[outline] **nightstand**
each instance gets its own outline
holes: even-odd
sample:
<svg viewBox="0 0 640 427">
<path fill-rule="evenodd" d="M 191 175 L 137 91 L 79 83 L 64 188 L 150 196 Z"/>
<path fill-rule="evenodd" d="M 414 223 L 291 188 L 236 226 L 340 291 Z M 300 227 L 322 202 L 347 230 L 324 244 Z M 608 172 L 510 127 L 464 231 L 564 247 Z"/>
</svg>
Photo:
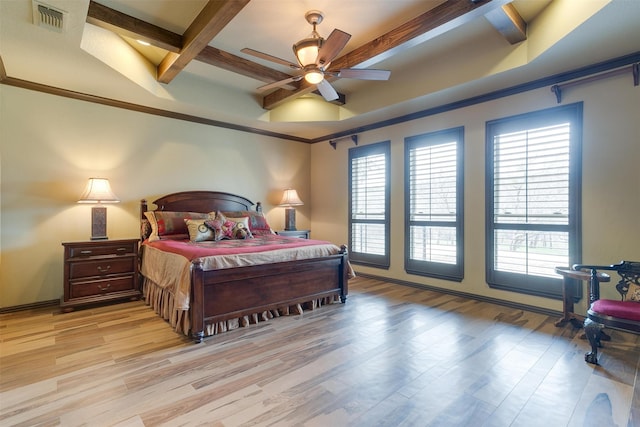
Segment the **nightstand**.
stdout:
<svg viewBox="0 0 640 427">
<path fill-rule="evenodd" d="M 60 304 L 63 311 L 71 311 L 78 306 L 122 299 L 139 299 L 141 295 L 138 274 L 138 239 L 126 239 L 122 240 L 107 240 L 61 243 L 64 247 L 64 294 Z"/>
<path fill-rule="evenodd" d="M 309 239 L 310 237 L 310 230 L 278 230 L 280 231 L 276 231 L 276 234 L 283 236 L 292 237 L 296 237 L 305 239 Z"/>
</svg>

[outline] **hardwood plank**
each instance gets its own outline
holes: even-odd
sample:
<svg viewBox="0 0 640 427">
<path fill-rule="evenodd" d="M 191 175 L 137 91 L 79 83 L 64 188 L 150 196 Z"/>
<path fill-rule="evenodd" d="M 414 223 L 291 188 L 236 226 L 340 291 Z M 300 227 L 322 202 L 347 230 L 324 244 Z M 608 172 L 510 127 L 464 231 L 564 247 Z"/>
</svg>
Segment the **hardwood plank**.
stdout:
<svg viewBox="0 0 640 427">
<path fill-rule="evenodd" d="M 205 425 L 221 426 L 244 425 L 369 426 L 548 425 L 559 426 L 632 425 L 637 420 L 640 337 L 614 330 L 602 351 L 601 366 L 593 367 L 582 360 L 589 345 L 572 326 L 554 327 L 554 317 L 359 277 L 350 282 L 351 293 L 347 304 L 333 304 L 296 316 L 285 316 L 215 336 L 198 345 L 177 334 L 141 300 L 62 313 L 51 307 L 0 315 L 0 425 Z"/>
</svg>

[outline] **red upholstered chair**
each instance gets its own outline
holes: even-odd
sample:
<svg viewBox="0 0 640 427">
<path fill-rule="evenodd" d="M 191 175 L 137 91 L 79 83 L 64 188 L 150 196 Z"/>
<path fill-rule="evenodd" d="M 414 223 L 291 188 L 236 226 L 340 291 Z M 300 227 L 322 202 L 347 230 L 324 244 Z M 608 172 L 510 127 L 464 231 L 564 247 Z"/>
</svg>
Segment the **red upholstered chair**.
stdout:
<svg viewBox="0 0 640 427">
<path fill-rule="evenodd" d="M 591 346 L 591 351 L 585 354 L 585 361 L 594 364 L 598 364 L 598 347 L 602 347 L 601 340 L 603 326 L 640 334 L 640 262 L 622 261 L 622 263 L 606 266 L 576 264 L 571 268 L 575 270 L 585 270 L 590 271 L 591 275 L 589 282 L 589 292 L 590 304 L 584 324 L 585 333 Z M 616 271 L 620 277 L 620 281 L 615 285 L 621 296 L 621 300 L 600 299 L 600 283 L 597 277 L 598 270 Z"/>
</svg>

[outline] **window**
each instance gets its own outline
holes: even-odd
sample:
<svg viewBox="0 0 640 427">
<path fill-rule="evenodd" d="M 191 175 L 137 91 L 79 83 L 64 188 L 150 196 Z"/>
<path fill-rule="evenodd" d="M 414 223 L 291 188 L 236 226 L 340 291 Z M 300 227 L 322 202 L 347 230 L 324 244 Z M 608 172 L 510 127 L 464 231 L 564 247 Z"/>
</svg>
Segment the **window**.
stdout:
<svg viewBox="0 0 640 427">
<path fill-rule="evenodd" d="M 492 287 L 555 298 L 561 297 L 560 277 L 553 271 L 556 266 L 569 266 L 581 260 L 581 149 L 582 103 L 570 105 L 488 122 L 486 128 L 487 167 L 486 202 L 487 281 Z"/>
<path fill-rule="evenodd" d="M 463 204 L 464 200 L 463 177 L 463 149 L 464 127 L 416 136 L 405 139 L 405 269 L 408 273 L 461 281 L 464 275 L 463 246 Z"/>
<path fill-rule="evenodd" d="M 349 223 L 350 232 L 349 237 L 349 258 L 353 263 L 369 265 L 375 267 L 388 268 L 390 263 L 390 251 L 389 244 L 390 226 L 389 217 L 390 207 L 389 174 L 390 141 L 349 149 L 349 183 L 350 189 L 349 210 L 350 214 Z"/>
</svg>

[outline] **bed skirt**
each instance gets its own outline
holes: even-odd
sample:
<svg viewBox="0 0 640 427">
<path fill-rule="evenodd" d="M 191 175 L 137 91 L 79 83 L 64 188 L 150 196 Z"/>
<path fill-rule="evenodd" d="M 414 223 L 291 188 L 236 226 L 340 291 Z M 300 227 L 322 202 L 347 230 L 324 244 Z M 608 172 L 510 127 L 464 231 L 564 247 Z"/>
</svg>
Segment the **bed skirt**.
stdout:
<svg viewBox="0 0 640 427">
<path fill-rule="evenodd" d="M 305 310 L 310 311 L 327 304 L 340 302 L 339 295 L 312 300 L 304 303 L 283 307 L 279 307 L 232 319 L 211 323 L 205 322 L 204 335 L 209 336 L 214 335 L 266 321 L 281 316 L 302 314 Z M 143 284 L 143 293 L 145 301 L 157 314 L 170 323 L 171 327 L 178 333 L 189 336 L 191 329 L 191 322 L 189 310 L 177 308 L 172 294 L 148 278 L 144 277 Z"/>
</svg>

